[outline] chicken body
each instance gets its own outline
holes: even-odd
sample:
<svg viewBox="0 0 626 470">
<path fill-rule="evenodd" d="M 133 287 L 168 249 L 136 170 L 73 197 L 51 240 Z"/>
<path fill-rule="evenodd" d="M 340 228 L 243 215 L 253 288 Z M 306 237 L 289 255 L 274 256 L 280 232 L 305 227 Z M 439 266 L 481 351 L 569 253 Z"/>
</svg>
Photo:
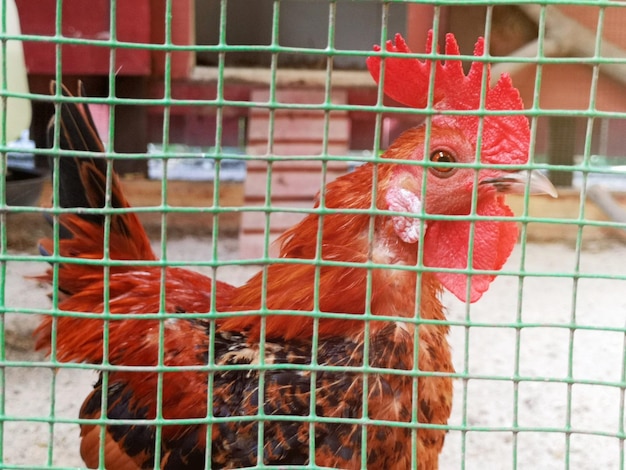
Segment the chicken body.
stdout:
<svg viewBox="0 0 626 470">
<path fill-rule="evenodd" d="M 168 372 L 162 375 L 162 418 L 167 419 L 193 419 L 206 421 L 208 380 L 212 380 L 212 416 L 218 418 L 239 417 L 212 425 L 210 468 L 240 468 L 255 465 L 260 454 L 266 464 L 303 464 L 309 462 L 310 436 L 313 432 L 316 464 L 332 468 L 358 469 L 364 460 L 368 468 L 410 469 L 412 445 L 416 445 L 420 470 L 435 468 L 446 431 L 409 427 L 415 412 L 420 423 L 445 424 L 450 413 L 452 390 L 450 377 L 423 377 L 414 381 L 414 331 L 420 329 L 419 371 L 453 372 L 444 325 L 414 323 L 417 273 L 405 268 L 416 264 L 417 249 L 388 236 L 393 229 L 390 217 L 376 219 L 374 248 L 368 255 L 369 198 L 360 196 L 343 208 L 364 210 L 360 216 L 337 214 L 324 216 L 322 259 L 355 263 L 353 267 L 321 266 L 317 282 L 315 264 L 274 264 L 267 267 L 267 307 L 273 310 L 314 311 L 316 283 L 321 312 L 364 313 L 369 276 L 371 280 L 371 313 L 391 317 L 407 317 L 407 321 L 372 321 L 354 320 L 330 317 L 319 320 L 317 346 L 313 342 L 313 323 L 310 318 L 276 314 L 266 318 L 265 345 L 259 343 L 260 324 L 257 316 L 238 316 L 224 320 L 204 318 L 163 321 L 163 365 L 170 367 L 215 365 L 212 373 L 201 371 Z M 108 420 L 143 420 L 155 418 L 158 375 L 154 373 L 120 370 L 108 372 L 107 413 Z M 108 361 L 115 366 L 157 366 L 159 355 L 159 320 L 138 318 L 109 321 Z M 112 313 L 151 313 L 159 311 L 161 268 L 134 266 L 110 273 L 108 310 Z M 106 427 L 105 466 L 120 469 L 154 468 L 155 426 L 112 424 Z M 169 425 L 162 427 L 160 468 L 205 468 L 207 424 Z M 58 359 L 99 363 L 103 362 L 102 321 L 63 316 L 56 321 Z M 166 311 L 177 314 L 210 312 L 211 283 L 201 275 L 177 268 L 166 269 Z M 67 263 L 60 268 L 61 287 L 72 287 L 59 307 L 64 311 L 103 312 L 104 277 L 100 268 L 83 273 L 84 266 Z M 218 284 L 216 304 L 220 312 L 258 310 L 262 291 L 263 271 L 239 288 Z M 313 259 L 316 249 L 309 243 L 323 220 L 312 214 L 282 237 L 281 258 Z M 327 186 L 327 207 L 342 208 L 344 190 L 351 188 L 370 195 L 374 166 L 366 165 Z M 421 274 L 422 319 L 445 320 L 438 298 L 442 287 L 431 273 Z M 81 454 L 89 467 L 98 467 L 100 425 L 81 425 Z M 99 419 L 102 405 L 102 380 L 98 382 L 79 413 L 82 419 Z M 263 414 L 274 418 L 263 423 L 263 450 L 258 449 L 259 363 L 271 365 L 263 374 Z M 383 422 L 406 423 L 406 426 L 366 425 L 341 421 L 363 419 L 364 392 L 367 397 L 369 419 Z M 39 329 L 39 347 L 47 347 L 53 321 L 47 318 Z M 308 420 L 290 421 L 290 417 L 307 417 L 311 415 L 331 419 L 311 426 Z M 62 254 L 82 241 L 75 237 L 61 241 Z M 413 409 L 413 387 L 418 386 L 419 407 Z M 368 450 L 365 457 L 360 454 L 364 428 Z M 297 371 L 280 365 L 318 365 Z M 365 375 L 357 369 L 366 366 L 382 372 Z M 371 269 L 360 267 L 369 260 L 381 266 Z M 236 370 L 220 370 L 220 366 L 240 365 Z M 397 264 L 404 269 L 388 269 L 387 264 Z M 311 393 L 316 405 L 311 411 Z M 370 353 L 364 362 L 365 347 Z"/>
<path fill-rule="evenodd" d="M 106 370 L 83 405 L 80 417 L 107 421 L 81 424 L 81 455 L 88 466 L 122 469 L 159 468 L 171 469 L 240 468 L 262 463 L 270 465 L 308 464 L 345 469 L 436 469 L 451 409 L 453 368 L 446 336 L 448 328 L 439 298 L 444 287 L 463 300 L 478 300 L 511 252 L 517 236 L 516 223 L 488 218 L 512 215 L 503 200 L 505 192 L 519 191 L 528 176 L 500 169 L 453 166 L 476 161 L 476 138 L 448 121 L 431 128 L 427 139 L 425 126 L 406 131 L 385 153 L 383 162 L 366 164 L 326 185 L 323 191 L 324 214 L 311 213 L 279 238 L 280 258 L 237 288 L 180 268 L 158 267 L 143 229 L 123 195 L 116 176 L 106 178 L 107 166 L 99 156 L 62 157 L 59 176 L 62 207 L 103 208 L 108 185 L 112 193 L 113 214 L 65 213 L 59 217 L 60 256 L 98 260 L 107 252 L 111 259 L 129 261 L 118 265 L 61 263 L 58 270 L 59 310 L 89 314 L 45 318 L 37 333 L 39 348 L 50 350 L 52 333 L 56 332 L 55 354 L 58 360 L 105 364 Z M 61 148 L 100 153 L 103 149 L 86 106 L 70 102 L 61 104 Z M 43 254 L 55 252 L 51 239 L 40 242 Z M 470 267 L 487 270 L 469 277 L 461 270 Z M 96 314 L 104 312 L 116 315 L 105 323 Z M 542 179 L 529 183 L 548 192 Z M 109 246 L 103 246 L 107 223 L 109 227 Z M 43 278 L 49 282 L 55 278 L 52 268 Z M 481 219 L 466 220 L 473 210 Z M 163 320 L 160 311 L 172 314 Z"/>
<path fill-rule="evenodd" d="M 259 420 L 255 418 L 259 410 L 259 373 L 254 370 L 261 358 L 260 345 L 244 336 L 219 331 L 214 337 L 212 348 L 216 357 L 215 367 L 235 366 L 234 370 L 213 372 L 213 415 L 218 423 L 212 426 L 210 463 L 207 468 L 242 468 L 256 465 L 259 456 L 269 465 L 310 463 L 310 438 L 314 435 L 315 463 L 323 467 L 348 469 L 367 468 L 411 469 L 411 443 L 418 443 L 419 469 L 437 468 L 438 449 L 443 445 L 444 431 L 420 430 L 417 440 L 411 439 L 412 427 L 352 424 L 362 418 L 363 374 L 352 369 L 364 365 L 363 340 L 337 337 L 319 342 L 315 356 L 319 366 L 314 373 L 306 368 L 311 362 L 311 342 L 298 340 L 287 342 L 266 341 L 263 359 L 272 368 L 263 375 L 263 413 L 271 419 L 262 421 L 263 448 L 258 450 Z M 385 422 L 409 423 L 412 415 L 411 389 L 413 378 L 396 373 L 411 367 L 405 360 L 413 339 L 408 331 L 391 323 L 370 338 L 370 367 L 395 369 L 393 373 L 368 375 L 369 418 Z M 106 427 L 106 468 L 154 468 L 155 426 L 113 424 Z M 163 426 L 160 469 L 205 468 L 207 425 Z M 154 416 L 154 409 L 136 405 L 139 375 L 134 373 L 121 380 L 119 374 L 111 374 L 107 394 L 108 420 L 143 420 Z M 445 424 L 449 415 L 451 391 L 449 378 L 430 378 L 420 382 L 420 387 L 433 387 L 437 394 L 425 394 L 418 411 L 421 422 Z M 81 454 L 90 468 L 97 468 L 100 426 L 82 425 Z M 181 385 L 177 396 L 196 408 L 194 413 L 185 413 L 188 417 L 206 420 L 206 385 L 192 392 Z M 81 408 L 81 419 L 99 418 L 102 404 L 102 384 L 100 380 Z M 169 378 L 165 377 L 163 418 L 181 419 L 170 406 Z M 364 428 L 367 433 L 366 465 L 362 466 L 361 446 Z M 209 361 L 205 349 L 201 346 L 197 351 L 199 360 Z M 310 408 L 312 383 L 315 383 L 315 410 Z M 292 367 L 282 369 L 280 365 L 305 367 L 304 371 L 295 372 Z M 320 422 L 311 425 L 307 419 L 313 413 Z M 157 389 L 147 390 L 140 390 L 151 394 L 153 404 Z M 171 373 L 171 381 L 178 381 L 177 373 Z M 209 337 L 210 325 L 205 324 L 205 334 Z M 390 344 L 389 337 L 398 338 Z M 193 400 L 183 396 L 192 394 Z M 340 371 L 326 370 L 334 367 Z"/>
</svg>

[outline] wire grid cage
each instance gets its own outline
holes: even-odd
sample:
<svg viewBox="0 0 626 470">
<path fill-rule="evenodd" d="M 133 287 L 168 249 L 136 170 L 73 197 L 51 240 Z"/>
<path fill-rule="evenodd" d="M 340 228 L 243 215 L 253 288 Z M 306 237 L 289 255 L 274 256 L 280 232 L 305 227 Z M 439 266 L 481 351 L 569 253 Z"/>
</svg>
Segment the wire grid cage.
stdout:
<svg viewBox="0 0 626 470">
<path fill-rule="evenodd" d="M 444 295 L 455 367 L 453 409 L 440 462 L 441 468 L 624 468 L 624 394 L 626 370 L 622 256 L 625 250 L 619 243 L 626 219 L 609 219 L 589 202 L 591 194 L 612 198 L 621 191 L 624 108 L 624 33 L 613 23 L 624 15 L 625 3 L 612 1 L 526 3 L 504 6 L 491 2 L 307 1 L 271 0 L 252 3 L 222 0 L 197 4 L 212 13 L 209 30 L 198 30 L 206 44 L 181 45 L 176 39 L 177 2 L 144 2 L 154 9 L 163 8 L 163 42 L 125 42 L 118 37 L 121 10 L 127 12 L 131 2 L 105 1 L 109 19 L 108 36 L 89 39 L 69 35 L 63 26 L 69 0 L 56 0 L 49 35 L 30 34 L 23 26 L 28 2 L 19 3 L 23 32 L 11 32 L 10 2 L 2 1 L 2 96 L 37 102 L 52 100 L 42 93 L 11 90 L 9 48 L 13 43 L 54 45 L 52 77 L 60 83 L 66 79 L 63 58 L 73 46 L 93 46 L 92 50 L 105 53 L 106 97 L 79 99 L 91 105 L 156 107 L 163 112 L 157 151 L 132 154 L 138 162 L 160 161 L 159 199 L 136 209 L 144 216 L 156 215 L 158 266 L 189 265 L 214 277 L 241 283 L 260 266 L 276 261 L 270 247 L 277 221 L 312 212 L 312 196 L 288 205 L 288 197 L 280 193 L 279 163 L 315 162 L 317 171 L 295 182 L 296 189 L 323 188 L 324 183 L 356 164 L 375 160 L 402 128 L 421 122 L 434 109 L 407 109 L 386 102 L 363 67 L 372 43 L 383 43 L 398 30 L 409 37 L 416 21 L 434 30 L 437 37 L 448 29 L 455 32 L 468 56 L 477 35 L 485 35 L 495 75 L 508 70 L 525 97 L 532 138 L 529 168 L 565 178 L 559 202 L 531 201 L 527 194 L 512 201 L 521 230 L 519 244 L 486 296 L 474 305 Z M 22 338 L 33 318 L 42 314 L 69 315 L 54 308 L 61 301 L 53 290 L 51 305 L 45 297 L 48 289 L 23 278 L 44 272 L 47 262 L 60 260 L 8 247 L 17 215 L 59 214 L 59 206 L 44 209 L 7 202 L 10 186 L 7 169 L 10 154 L 53 155 L 53 168 L 61 157 L 59 148 L 26 150 L 10 146 L 6 126 L 2 130 L 3 176 L 0 180 L 1 227 L 0 266 L 0 468 L 73 468 L 83 465 L 78 454 L 78 408 L 94 382 L 91 364 L 70 364 L 32 352 L 32 344 Z M 174 182 L 168 179 L 168 159 L 200 159 L 214 161 L 213 202 L 202 208 L 175 202 Z M 129 52 L 163 53 L 158 92 L 141 99 L 117 96 L 119 57 Z M 181 109 L 209 109 L 215 119 L 209 149 L 200 154 L 172 146 L 172 128 Z M 260 175 L 260 193 L 232 206 L 223 203 L 222 162 L 227 160 L 248 164 L 247 183 Z M 240 235 L 241 251 L 261 239 L 260 250 L 246 258 L 224 251 L 219 227 L 228 213 L 254 215 L 257 229 Z M 205 64 L 194 69 L 195 80 L 211 82 L 210 95 L 177 96 L 180 79 L 176 67 L 181 54 L 195 54 Z M 206 219 L 211 239 L 168 240 L 171 213 Z M 300 142 L 281 148 L 282 111 L 305 116 L 297 124 L 307 130 Z M 122 131 L 113 112 L 102 134 L 109 143 Z M 292 84 L 307 78 L 316 81 L 309 92 L 293 98 Z M 110 163 L 130 157 L 108 143 L 105 154 Z M 514 42 L 516 33 L 530 25 L 530 41 Z M 596 180 L 615 191 L 611 194 L 590 189 Z M 261 39 L 243 34 L 251 29 L 268 35 Z M 116 366 L 96 366 L 106 374 Z M 55 177 L 51 187 L 57 193 L 59 181 Z M 286 135 L 299 132 L 298 128 L 286 128 Z M 311 33 L 307 18 L 317 21 Z M 169 314 L 154 312 L 165 322 Z M 355 35 L 368 43 L 354 44 Z M 141 183 L 130 179 L 125 187 Z"/>
</svg>

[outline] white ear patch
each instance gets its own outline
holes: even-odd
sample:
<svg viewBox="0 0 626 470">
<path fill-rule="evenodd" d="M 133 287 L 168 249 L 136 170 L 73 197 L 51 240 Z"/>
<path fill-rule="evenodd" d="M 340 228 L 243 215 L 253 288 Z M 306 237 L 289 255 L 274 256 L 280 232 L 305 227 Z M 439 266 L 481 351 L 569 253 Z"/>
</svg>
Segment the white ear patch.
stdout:
<svg viewBox="0 0 626 470">
<path fill-rule="evenodd" d="M 389 189 L 386 195 L 386 201 L 391 211 L 404 212 L 419 214 L 421 213 L 422 205 L 420 199 L 412 192 L 403 188 L 394 187 Z M 420 227 L 422 223 L 419 218 L 404 216 L 392 216 L 392 221 L 397 235 L 406 243 L 415 243 L 419 241 L 420 235 Z M 422 222 L 425 229 L 426 223 Z"/>
</svg>

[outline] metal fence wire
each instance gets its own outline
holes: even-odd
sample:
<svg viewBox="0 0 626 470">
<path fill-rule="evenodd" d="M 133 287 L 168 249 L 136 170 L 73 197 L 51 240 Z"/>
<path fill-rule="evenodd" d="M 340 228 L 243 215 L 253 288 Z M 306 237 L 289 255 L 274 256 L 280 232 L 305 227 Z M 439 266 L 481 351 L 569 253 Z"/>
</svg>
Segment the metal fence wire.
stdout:
<svg viewBox="0 0 626 470">
<path fill-rule="evenodd" d="M 417 445 L 424 430 L 446 430 L 438 468 L 621 469 L 625 467 L 624 391 L 626 386 L 624 231 L 623 203 L 626 123 L 626 2 L 605 0 L 503 4 L 489 1 L 197 0 L 80 2 L 73 0 L 43 1 L 1 0 L 2 103 L 0 211 L 0 469 L 82 468 L 79 428 L 95 440 L 88 464 L 102 469 L 111 447 L 123 449 L 127 457 L 108 463 L 108 468 L 184 468 L 160 448 L 170 445 L 173 425 L 194 428 L 196 447 L 209 449 L 191 468 L 235 468 L 238 464 L 221 460 L 224 450 L 210 443 L 233 429 L 232 448 L 247 439 L 268 456 L 272 445 L 295 437 L 275 434 L 274 422 L 292 423 L 301 434 L 300 457 L 279 468 L 322 468 L 314 449 L 326 445 L 320 428 L 357 430 L 348 447 L 357 455 L 348 468 L 434 468 Z M 516 245 L 503 268 L 450 267 L 446 275 L 496 276 L 488 291 L 474 304 L 470 287 L 455 296 L 444 290 L 445 320 L 422 318 L 424 307 L 399 320 L 393 310 L 382 316 L 404 332 L 448 325 L 453 369 L 420 370 L 423 336 L 414 338 L 408 358 L 412 366 L 389 371 L 370 361 L 381 347 L 391 365 L 403 353 L 370 340 L 382 318 L 374 311 L 376 275 L 389 271 L 388 293 L 420 299 L 430 295 L 419 281 L 413 292 L 396 292 L 398 271 L 429 280 L 437 270 L 423 245 L 424 232 L 445 220 L 470 221 L 470 257 L 482 242 L 475 227 L 486 221 L 473 190 L 470 214 L 438 215 L 422 208 L 413 210 L 420 242 L 412 265 L 366 252 L 361 263 L 323 256 L 328 237 L 320 232 L 307 234 L 301 257 L 280 258 L 272 244 L 278 234 L 307 215 L 368 217 L 364 230 L 351 234 L 345 226 L 335 226 L 342 241 L 370 236 L 364 246 L 375 246 L 376 220 L 392 214 L 379 206 L 333 209 L 326 185 L 373 162 L 384 168 L 383 153 L 405 129 L 422 124 L 432 133 L 439 117 L 460 115 L 478 116 L 479 132 L 491 117 L 524 115 L 530 123 L 529 160 L 513 167 L 547 174 L 558 187 L 559 199 L 536 197 L 527 190 L 506 197 L 515 215 L 499 214 L 489 224 L 515 221 L 520 230 Z M 481 83 L 479 110 L 438 109 L 434 73 L 423 107 L 407 107 L 385 97 L 364 65 L 376 45 L 402 33 L 419 61 L 463 60 L 466 73 L 473 59 L 483 71 L 490 63 L 493 83 L 506 71 L 526 103 L 523 111 L 484 108 L 490 83 Z M 77 103 L 89 104 L 103 138 L 106 194 L 103 208 L 61 208 L 62 159 L 93 154 L 62 149 L 63 135 L 56 131 L 49 148 L 15 144 L 11 124 L 22 117 L 16 106 L 33 102 L 33 128 L 43 128 L 52 111 Z M 260 272 L 259 340 L 251 339 L 249 349 L 219 333 L 220 322 L 242 314 L 220 310 L 220 294 L 206 290 L 205 310 L 178 311 L 168 307 L 167 270 L 183 266 L 239 287 Z M 122 187 L 151 236 L 157 260 L 142 261 L 140 271 L 157 270 L 157 306 L 152 312 L 113 309 L 115 274 L 138 262 L 113 258 L 114 218 L 132 209 L 115 207 L 113 165 L 121 172 Z M 58 246 L 67 235 L 60 217 L 70 213 L 104 217 L 102 255 L 93 259 L 67 258 Z M 67 311 L 62 269 L 79 264 L 102 267 L 101 310 Z M 60 352 L 63 319 L 96 319 L 79 336 L 96 332 L 99 362 L 66 362 Z M 451 377 L 453 384 L 452 414 L 444 425 L 420 419 L 420 384 L 430 377 Z M 313 266 L 311 308 L 272 306 L 272 295 L 292 295 L 294 285 L 273 285 L 273 265 L 295 273 L 303 266 Z M 128 407 L 137 388 L 103 394 L 124 375 L 157 378 L 149 392 L 154 408 L 121 417 L 105 410 Z M 390 416 L 374 416 L 373 396 L 381 376 L 406 379 L 410 406 L 405 420 L 393 418 L 395 396 L 381 392 Z M 158 350 L 153 361 L 124 362 L 112 355 L 117 326 L 130 319 L 147 323 L 126 340 L 127 350 L 153 341 Z M 45 168 L 47 160 L 54 176 L 45 180 L 42 202 L 14 202 L 17 168 Z M 395 466 L 367 454 L 378 429 L 400 430 L 409 459 Z M 323 352 L 354 326 L 324 332 L 325 321 L 348 321 L 357 313 L 363 344 L 343 347 L 362 360 L 352 363 Z M 285 396 L 300 380 L 303 408 L 294 411 L 256 407 L 245 400 Z M 180 366 L 167 353 L 173 327 L 186 331 L 177 341 L 202 355 L 203 363 Z M 283 324 L 312 324 L 307 351 L 298 338 L 277 338 L 273 318 L 280 313 Z M 358 286 L 323 284 L 323 272 L 344 267 L 364 272 Z M 360 288 L 365 295 L 361 311 L 327 311 L 323 303 L 331 288 L 346 306 Z M 176 404 L 167 401 L 178 374 L 198 372 L 205 385 L 184 390 Z M 32 331 L 44 315 L 51 319 L 51 351 L 35 351 Z M 21 63 L 12 52 L 17 44 L 24 47 L 31 91 L 18 89 L 12 76 Z M 172 416 L 168 407 L 180 407 L 193 393 L 203 397 L 201 412 Z M 477 183 L 479 171 L 503 167 L 474 154 L 465 165 Z M 87 80 L 87 96 L 65 97 L 59 88 L 47 93 L 51 79 L 76 93 L 76 78 Z M 338 416 L 331 412 L 348 402 L 352 385 L 364 407 Z M 223 416 L 214 397 L 240 400 L 237 416 Z M 462 57 L 445 58 L 446 32 L 455 33 Z M 132 443 L 146 428 L 152 433 L 151 448 Z M 37 238 L 52 237 L 52 252 L 37 252 Z M 427 31 L 432 30 L 440 52 L 424 50 Z M 485 38 L 485 54 L 473 58 L 472 49 L 479 35 Z M 280 370 L 287 376 L 284 391 L 271 389 Z M 414 171 L 435 172 L 439 167 L 420 161 Z M 249 365 L 223 359 L 251 353 Z M 99 381 L 86 409 L 78 419 L 80 406 Z M 50 267 L 51 286 L 38 279 Z M 249 396 L 237 397 L 237 387 L 249 386 Z M 139 304 L 149 295 L 129 290 Z M 427 198 L 429 179 L 418 193 Z M 290 355 L 310 356 L 304 361 L 289 359 Z M 277 468 L 260 461 L 253 468 Z M 223 383 L 231 370 L 231 388 Z"/>
</svg>

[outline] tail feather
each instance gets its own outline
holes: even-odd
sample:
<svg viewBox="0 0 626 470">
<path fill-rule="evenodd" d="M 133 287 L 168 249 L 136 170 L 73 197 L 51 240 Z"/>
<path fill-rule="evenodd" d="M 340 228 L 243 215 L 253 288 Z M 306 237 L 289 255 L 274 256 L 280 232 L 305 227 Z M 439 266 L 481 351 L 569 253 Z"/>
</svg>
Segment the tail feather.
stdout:
<svg viewBox="0 0 626 470">
<path fill-rule="evenodd" d="M 59 185 L 59 203 L 62 208 L 81 207 L 91 208 L 104 207 L 104 201 L 106 186 L 107 163 L 102 157 L 64 157 L 59 160 L 60 174 L 63 183 Z M 105 150 L 88 107 L 80 103 L 73 102 L 60 104 L 59 129 L 59 145 L 61 149 L 103 154 Z M 48 145 L 53 145 L 57 128 L 53 117 L 48 126 Z M 82 98 L 85 94 L 84 85 L 79 81 L 78 90 L 78 96 Z M 73 97 L 65 86 L 61 84 L 61 89 L 63 97 Z M 52 81 L 50 90 L 53 95 L 57 87 L 56 83 Z M 112 207 L 129 207 L 125 200 L 121 205 L 119 202 Z"/>
<path fill-rule="evenodd" d="M 171 313 L 202 313 L 210 311 L 212 287 L 215 287 L 219 304 L 229 297 L 232 287 L 220 282 L 214 284 L 204 275 L 179 268 L 166 267 L 164 284 L 162 267 L 145 265 L 145 261 L 157 260 L 138 215 L 130 211 L 114 211 L 131 208 L 123 193 L 120 181 L 103 154 L 104 146 L 100 139 L 87 104 L 66 101 L 59 106 L 59 117 L 51 123 L 49 134 L 54 137 L 55 128 L 54 123 L 58 123 L 60 148 L 64 150 L 82 152 L 78 155 L 61 155 L 58 166 L 59 205 L 63 208 L 78 208 L 74 211 L 62 213 L 58 218 L 60 240 L 56 248 L 53 238 L 40 239 L 40 252 L 45 255 L 56 253 L 62 257 L 89 260 L 105 260 L 105 227 L 109 222 L 107 259 L 135 261 L 130 265 L 104 267 L 98 263 L 62 262 L 56 274 L 57 285 L 60 292 L 58 308 L 65 311 L 97 313 L 156 313 L 163 309 Z M 52 328 L 56 331 L 56 356 L 58 360 L 99 363 L 103 361 L 104 322 L 96 318 L 62 315 L 57 318 L 45 317 L 35 332 L 37 349 L 51 350 Z M 151 364 L 155 363 L 148 347 L 129 358 L 128 342 L 156 341 L 158 346 L 158 338 L 146 334 L 147 330 L 159 331 L 159 320 L 119 320 L 110 322 L 107 326 L 109 334 L 108 360 L 119 364 Z M 108 215 L 80 210 L 80 208 L 96 209 L 113 207 Z M 55 274 L 51 267 L 39 280 L 51 283 Z M 60 85 L 64 96 L 71 97 L 70 91 Z M 84 88 L 79 84 L 79 97 L 84 96 Z M 165 290 L 165 300 L 161 295 L 162 286 Z"/>
<path fill-rule="evenodd" d="M 162 469 L 203 468 L 206 452 L 207 424 L 163 425 L 161 429 L 160 450 L 157 445 L 155 426 L 144 424 L 115 424 L 115 420 L 148 420 L 157 418 L 158 390 L 161 389 L 161 410 L 164 419 L 204 419 L 207 415 L 209 372 L 205 369 L 211 349 L 210 334 L 213 324 L 211 318 L 142 318 L 141 314 L 156 314 L 163 311 L 173 314 L 210 312 L 212 301 L 219 312 L 229 305 L 234 287 L 219 281 L 215 283 L 205 275 L 176 267 L 161 267 L 145 263 L 156 258 L 140 221 L 130 210 L 112 211 L 107 215 L 79 209 L 114 208 L 130 209 L 130 205 L 124 196 L 120 182 L 102 153 L 103 149 L 87 105 L 67 101 L 59 105 L 58 127 L 60 147 L 65 151 L 58 161 L 59 204 L 64 208 L 76 210 L 63 212 L 57 219 L 60 239 L 57 247 L 50 238 L 40 241 L 42 254 L 54 253 L 69 258 L 41 277 L 46 283 L 55 280 L 60 292 L 58 307 L 61 313 L 55 316 L 45 316 L 35 333 L 37 348 L 53 352 L 56 360 L 112 365 L 107 374 L 107 390 L 100 381 L 85 401 L 81 410 L 81 454 L 88 467 L 99 467 L 102 446 L 106 468 L 129 470 L 154 467 L 155 455 L 159 455 Z M 107 258 L 133 261 L 122 266 L 103 267 L 104 263 L 85 263 L 80 260 L 105 260 L 105 224 L 109 224 Z M 176 372 L 160 372 L 144 369 L 161 364 L 177 368 Z M 106 312 L 118 316 L 105 320 L 96 315 Z M 107 398 L 107 410 L 102 417 L 103 396 Z M 110 420 L 102 433 L 101 419 Z M 71 96 L 63 86 L 63 96 Z M 79 97 L 85 94 L 80 86 Z"/>
<path fill-rule="evenodd" d="M 93 152 L 93 156 L 78 155 L 73 157 L 65 155 L 60 158 L 58 167 L 59 189 L 58 201 L 61 208 L 78 208 L 101 209 L 106 207 L 107 194 L 110 194 L 110 207 L 116 209 L 131 208 L 123 193 L 120 181 L 115 172 L 110 175 L 110 191 L 107 191 L 107 174 L 114 171 L 103 156 L 104 146 L 98 134 L 88 106 L 77 102 L 65 102 L 60 105 L 59 128 L 59 147 L 64 150 L 84 152 Z M 101 258 L 104 251 L 104 229 L 106 218 L 104 214 L 86 213 L 60 215 L 61 255 L 96 259 Z M 110 257 L 114 259 L 139 260 L 152 260 L 156 259 L 144 229 L 135 213 L 123 212 L 110 214 Z M 52 239 L 44 239 L 39 246 L 42 253 L 49 254 L 53 253 Z M 54 140 L 56 129 L 54 118 L 48 128 L 48 137 L 51 144 Z M 60 85 L 64 97 L 73 97 L 65 86 Z M 79 98 L 85 95 L 83 84 L 79 83 Z M 51 86 L 53 93 L 57 85 L 53 82 Z"/>
<path fill-rule="evenodd" d="M 104 146 L 96 129 L 95 123 L 88 107 L 80 103 L 74 103 L 68 106 L 67 104 L 61 106 L 60 126 L 61 124 L 60 141 L 61 147 L 70 150 L 87 150 L 95 152 L 104 152 Z M 78 96 L 83 98 L 86 94 L 84 84 L 78 81 Z M 72 97 L 72 95 L 65 86 L 61 83 L 61 92 L 64 97 Z M 48 125 L 49 138 L 53 137 L 53 130 L 54 120 Z M 56 82 L 51 82 L 51 94 L 55 94 L 57 85 Z"/>
</svg>

